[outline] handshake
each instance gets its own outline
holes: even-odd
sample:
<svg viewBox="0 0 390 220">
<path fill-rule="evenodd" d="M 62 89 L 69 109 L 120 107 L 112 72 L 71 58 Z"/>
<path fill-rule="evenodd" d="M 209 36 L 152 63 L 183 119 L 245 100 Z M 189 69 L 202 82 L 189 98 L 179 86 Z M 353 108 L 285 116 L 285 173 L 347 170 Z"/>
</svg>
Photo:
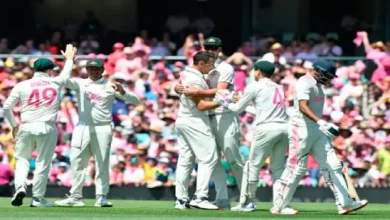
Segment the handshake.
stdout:
<svg viewBox="0 0 390 220">
<path fill-rule="evenodd" d="M 340 135 L 339 127 L 333 124 L 334 123 L 329 123 L 323 120 L 320 120 L 316 122 L 319 126 L 319 129 L 326 135 L 331 138 L 335 138 L 335 137 Z"/>
<path fill-rule="evenodd" d="M 229 104 L 237 101 L 237 98 L 235 92 L 230 92 L 229 90 L 225 89 L 221 89 L 219 90 L 218 90 L 213 100 L 214 102 L 218 102 L 221 105 L 225 107 L 228 107 Z"/>
</svg>

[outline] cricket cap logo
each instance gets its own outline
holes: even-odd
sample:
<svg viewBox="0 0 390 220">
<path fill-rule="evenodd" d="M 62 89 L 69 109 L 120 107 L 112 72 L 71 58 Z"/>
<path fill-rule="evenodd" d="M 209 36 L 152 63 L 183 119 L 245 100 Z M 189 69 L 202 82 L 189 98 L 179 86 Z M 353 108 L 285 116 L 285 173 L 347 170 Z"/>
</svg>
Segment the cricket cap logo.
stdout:
<svg viewBox="0 0 390 220">
<path fill-rule="evenodd" d="M 98 64 L 94 61 L 93 61 L 89 64 L 93 65 L 97 65 Z"/>
<path fill-rule="evenodd" d="M 216 41 L 213 39 L 209 39 L 208 42 L 210 43 L 214 43 Z"/>
</svg>

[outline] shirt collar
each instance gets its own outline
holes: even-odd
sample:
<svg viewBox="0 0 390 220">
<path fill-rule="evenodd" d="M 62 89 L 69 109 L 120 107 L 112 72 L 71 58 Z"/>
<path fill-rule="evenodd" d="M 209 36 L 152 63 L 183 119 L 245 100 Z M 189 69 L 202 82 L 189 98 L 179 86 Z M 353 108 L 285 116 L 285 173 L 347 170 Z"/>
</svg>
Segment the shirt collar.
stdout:
<svg viewBox="0 0 390 220">
<path fill-rule="evenodd" d="M 185 69 L 186 71 L 194 74 L 198 76 L 203 78 L 203 74 L 199 71 L 194 68 L 190 67 L 185 67 Z"/>
<path fill-rule="evenodd" d="M 106 81 L 104 77 L 103 77 L 95 81 L 91 80 L 93 79 L 88 78 L 89 82 L 91 83 L 100 84 L 104 84 Z"/>
<path fill-rule="evenodd" d="M 49 77 L 49 75 L 47 73 L 43 72 L 35 72 L 33 78 L 40 77 Z"/>
</svg>

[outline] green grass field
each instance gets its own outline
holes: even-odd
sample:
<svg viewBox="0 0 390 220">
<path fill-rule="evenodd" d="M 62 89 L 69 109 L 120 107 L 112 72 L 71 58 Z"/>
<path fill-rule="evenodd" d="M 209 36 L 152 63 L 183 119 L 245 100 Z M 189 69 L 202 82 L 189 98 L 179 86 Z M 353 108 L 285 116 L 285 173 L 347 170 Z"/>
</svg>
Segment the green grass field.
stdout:
<svg viewBox="0 0 390 220">
<path fill-rule="evenodd" d="M 201 220 L 224 219 L 280 219 L 284 218 L 303 219 L 332 219 L 336 218 L 351 219 L 390 219 L 390 205 L 376 204 L 370 204 L 364 209 L 347 216 L 339 216 L 336 212 L 335 205 L 330 203 L 293 203 L 292 206 L 300 211 L 300 214 L 296 216 L 274 216 L 270 214 L 268 210 L 272 205 L 269 203 L 257 203 L 259 210 L 249 213 L 242 213 L 227 211 L 206 211 L 193 209 L 189 210 L 177 210 L 173 209 L 174 201 L 141 201 L 119 200 L 112 200 L 114 208 L 93 208 L 94 200 L 86 200 L 88 207 L 74 208 L 29 208 L 30 198 L 25 198 L 23 207 L 12 207 L 10 204 L 10 198 L 0 198 L 0 220 L 17 219 L 35 219 L 39 220 L 50 219 L 84 220 L 105 219 L 109 220 L 118 219 L 156 219 L 160 220 L 177 219 L 189 220 L 192 219 Z M 53 198 L 48 200 L 54 202 Z"/>
</svg>

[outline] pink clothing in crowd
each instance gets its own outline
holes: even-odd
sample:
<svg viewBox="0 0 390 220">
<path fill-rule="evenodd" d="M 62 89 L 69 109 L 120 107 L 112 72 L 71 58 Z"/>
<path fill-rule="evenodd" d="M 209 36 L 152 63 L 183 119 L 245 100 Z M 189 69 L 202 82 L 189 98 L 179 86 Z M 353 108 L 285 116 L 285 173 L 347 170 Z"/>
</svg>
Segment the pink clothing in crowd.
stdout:
<svg viewBox="0 0 390 220">
<path fill-rule="evenodd" d="M 246 87 L 246 83 L 247 71 L 241 70 L 237 70 L 235 71 L 234 86 L 236 91 L 244 91 L 245 87 Z"/>
<path fill-rule="evenodd" d="M 115 170 L 113 170 L 110 175 L 110 183 L 119 183 L 123 182 L 123 173 L 119 172 L 118 172 Z"/>
<path fill-rule="evenodd" d="M 0 186 L 3 185 L 8 185 L 9 183 L 10 178 L 13 176 L 12 171 L 10 165 L 6 163 L 0 162 Z"/>
</svg>

